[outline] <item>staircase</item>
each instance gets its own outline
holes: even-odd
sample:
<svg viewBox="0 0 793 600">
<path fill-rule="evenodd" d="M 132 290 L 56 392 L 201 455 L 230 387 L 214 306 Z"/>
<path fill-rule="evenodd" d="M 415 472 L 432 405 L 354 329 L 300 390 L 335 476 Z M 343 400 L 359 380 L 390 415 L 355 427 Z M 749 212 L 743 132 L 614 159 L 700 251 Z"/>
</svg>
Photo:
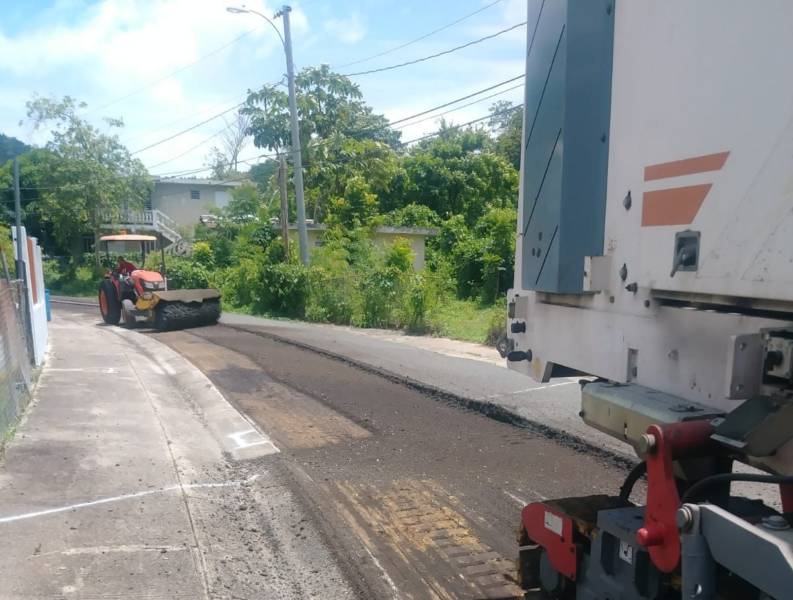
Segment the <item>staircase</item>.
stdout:
<svg viewBox="0 0 793 600">
<path fill-rule="evenodd" d="M 123 210 L 117 219 L 107 213 L 102 215 L 103 219 L 102 228 L 114 231 L 120 228 L 135 231 L 152 231 L 162 235 L 166 245 L 164 247 L 165 252 L 171 255 L 183 256 L 189 254 L 191 250 L 191 243 L 177 231 L 178 224 L 162 211 L 155 209 L 148 210 Z"/>
</svg>

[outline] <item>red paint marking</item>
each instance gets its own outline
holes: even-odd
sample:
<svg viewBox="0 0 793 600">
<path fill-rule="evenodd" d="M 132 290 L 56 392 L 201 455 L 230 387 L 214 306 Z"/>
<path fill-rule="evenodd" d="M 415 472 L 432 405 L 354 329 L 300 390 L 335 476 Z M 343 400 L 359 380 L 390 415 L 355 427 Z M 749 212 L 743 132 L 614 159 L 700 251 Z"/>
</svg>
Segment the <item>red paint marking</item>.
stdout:
<svg viewBox="0 0 793 600">
<path fill-rule="evenodd" d="M 641 226 L 687 225 L 692 223 L 713 184 L 696 185 L 645 192 L 643 196 L 642 217 Z"/>
<path fill-rule="evenodd" d="M 522 522 L 528 536 L 532 542 L 539 545 L 545 549 L 552 566 L 560 573 L 574 582 L 577 576 L 577 549 L 573 539 L 573 522 L 570 517 L 543 503 L 534 503 L 526 506 L 522 511 Z M 546 525 L 546 512 L 561 525 L 561 531 L 557 533 Z"/>
<path fill-rule="evenodd" d="M 39 303 L 38 302 L 37 273 L 36 268 L 36 255 L 34 251 L 34 246 L 32 238 L 27 237 L 28 261 L 28 268 L 30 277 L 33 302 L 34 305 Z"/>
<path fill-rule="evenodd" d="M 725 163 L 730 153 L 728 151 L 719 153 L 695 157 L 647 166 L 644 171 L 644 180 L 649 181 L 712 171 L 717 171 L 721 169 Z"/>
</svg>

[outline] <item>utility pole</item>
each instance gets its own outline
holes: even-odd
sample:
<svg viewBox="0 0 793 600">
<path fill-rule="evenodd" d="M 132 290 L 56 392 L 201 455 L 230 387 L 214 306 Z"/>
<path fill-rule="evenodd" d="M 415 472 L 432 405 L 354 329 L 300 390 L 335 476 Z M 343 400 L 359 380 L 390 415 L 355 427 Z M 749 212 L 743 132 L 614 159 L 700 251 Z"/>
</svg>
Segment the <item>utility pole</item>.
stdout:
<svg viewBox="0 0 793 600">
<path fill-rule="evenodd" d="M 23 243 L 21 209 L 21 196 L 19 178 L 19 166 L 18 159 L 14 158 L 13 168 L 14 172 L 14 191 L 15 213 L 16 238 L 17 252 L 17 258 L 15 262 L 16 272 L 16 278 L 23 281 L 23 286 L 25 281 L 25 264 L 23 260 Z"/>
<path fill-rule="evenodd" d="M 23 241 L 21 207 L 21 196 L 19 174 L 19 167 L 18 158 L 14 158 L 14 165 L 13 163 L 16 240 L 17 259 L 16 262 L 16 276 L 20 283 L 20 302 L 23 309 L 26 343 L 29 357 L 32 363 L 34 360 L 34 353 L 31 308 L 28 296 L 25 262 L 23 260 Z M 29 261 L 34 259 L 29 256 Z"/>
<path fill-rule="evenodd" d="M 281 224 L 282 236 L 285 253 L 285 262 L 289 262 L 290 254 L 288 227 L 289 213 L 288 208 L 287 185 L 287 166 L 285 158 L 282 154 L 279 159 L 278 181 L 279 185 L 281 209 L 281 216 L 280 220 Z"/>
<path fill-rule="evenodd" d="M 302 163 L 298 116 L 297 111 L 294 70 L 292 50 L 290 19 L 291 6 L 285 5 L 275 16 L 283 16 L 284 30 L 284 47 L 286 55 L 290 113 L 295 194 L 297 211 L 297 222 L 301 262 L 305 265 L 309 263 L 308 248 L 308 240 L 306 224 Z"/>
</svg>

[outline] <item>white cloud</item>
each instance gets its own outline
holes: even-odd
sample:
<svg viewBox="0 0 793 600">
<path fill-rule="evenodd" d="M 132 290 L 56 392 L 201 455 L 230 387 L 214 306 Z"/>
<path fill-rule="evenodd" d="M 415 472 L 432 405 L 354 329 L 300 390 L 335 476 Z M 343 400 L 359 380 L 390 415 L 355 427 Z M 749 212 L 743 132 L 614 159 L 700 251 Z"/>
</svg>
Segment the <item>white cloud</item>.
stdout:
<svg viewBox="0 0 793 600">
<path fill-rule="evenodd" d="M 366 34 L 366 29 L 358 13 L 354 12 L 349 17 L 343 18 L 333 18 L 326 21 L 325 28 L 328 32 L 334 35 L 341 41 L 348 44 L 357 42 L 364 38 Z"/>
</svg>

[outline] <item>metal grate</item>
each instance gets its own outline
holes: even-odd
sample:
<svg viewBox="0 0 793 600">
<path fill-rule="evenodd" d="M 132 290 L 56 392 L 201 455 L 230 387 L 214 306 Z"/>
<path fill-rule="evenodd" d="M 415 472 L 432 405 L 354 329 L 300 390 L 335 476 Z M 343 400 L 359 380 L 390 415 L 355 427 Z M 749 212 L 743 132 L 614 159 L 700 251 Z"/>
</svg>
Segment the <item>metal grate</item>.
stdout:
<svg viewBox="0 0 793 600">
<path fill-rule="evenodd" d="M 19 282 L 8 282 L 0 278 L 0 437 L 18 420 L 29 399 L 30 379 L 30 361 L 27 349 L 27 343 L 21 322 L 19 305 L 20 293 Z"/>
</svg>

